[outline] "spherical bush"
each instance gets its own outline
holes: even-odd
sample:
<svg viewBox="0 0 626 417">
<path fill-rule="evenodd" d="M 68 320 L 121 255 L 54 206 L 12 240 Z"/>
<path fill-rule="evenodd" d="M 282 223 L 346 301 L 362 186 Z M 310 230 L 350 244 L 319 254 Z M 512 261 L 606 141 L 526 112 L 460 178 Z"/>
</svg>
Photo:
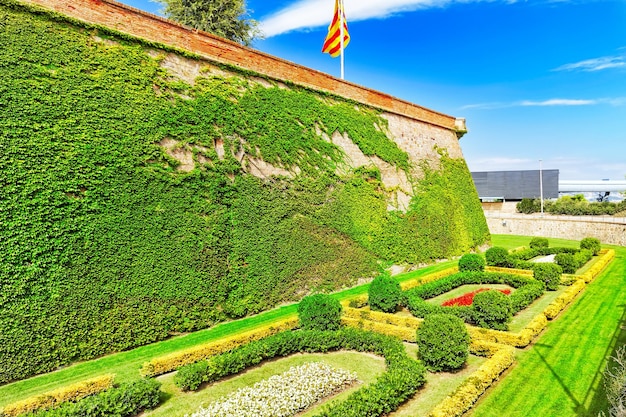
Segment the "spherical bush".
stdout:
<svg viewBox="0 0 626 417">
<path fill-rule="evenodd" d="M 547 238 L 541 237 L 535 237 L 533 238 L 532 238 L 529 244 L 530 248 L 533 249 L 539 249 L 548 248 L 549 246 L 549 242 Z"/>
<path fill-rule="evenodd" d="M 474 311 L 474 319 L 477 325 L 481 327 L 499 330 L 508 330 L 508 323 L 512 317 L 512 310 L 510 298 L 498 290 L 488 290 L 490 291 L 481 292 L 475 295 L 472 306 Z"/>
<path fill-rule="evenodd" d="M 554 258 L 555 263 L 559 265 L 562 269 L 564 273 L 572 274 L 576 272 L 577 268 L 573 253 L 557 253 Z"/>
<path fill-rule="evenodd" d="M 552 263 L 538 263 L 533 266 L 533 274 L 534 278 L 545 283 L 547 289 L 551 291 L 557 290 L 561 280 L 561 275 L 563 271 L 559 265 Z"/>
<path fill-rule="evenodd" d="M 455 316 L 448 314 L 434 314 L 426 316 L 423 322 L 417 330 L 416 335 L 416 341 L 418 346 L 420 359 L 424 362 L 428 369 L 435 372 L 440 371 L 450 371 L 460 369 L 465 363 L 469 354 L 469 348 L 470 338 L 466 327 L 461 319 Z"/>
<path fill-rule="evenodd" d="M 369 304 L 371 309 L 390 313 L 395 312 L 403 297 L 402 291 L 399 283 L 392 277 L 386 274 L 381 274 L 372 281 L 368 291 Z"/>
<path fill-rule="evenodd" d="M 341 322 L 342 307 L 338 300 L 327 294 L 315 294 L 303 298 L 298 305 L 297 309 L 300 328 L 307 330 L 339 330 Z"/>
<path fill-rule="evenodd" d="M 483 272 L 485 268 L 485 259 L 481 256 L 477 254 L 464 254 L 459 260 L 458 265 L 459 271 L 464 272 Z"/>
<path fill-rule="evenodd" d="M 502 247 L 497 247 L 497 246 L 488 249 L 485 253 L 486 264 L 490 266 L 503 267 L 509 267 L 511 263 L 509 259 L 509 255 L 508 250 Z"/>
<path fill-rule="evenodd" d="M 592 254 L 596 256 L 599 252 L 601 248 L 600 241 L 596 238 L 590 237 L 586 237 L 580 241 L 580 249 L 586 249 L 591 250 Z"/>
</svg>

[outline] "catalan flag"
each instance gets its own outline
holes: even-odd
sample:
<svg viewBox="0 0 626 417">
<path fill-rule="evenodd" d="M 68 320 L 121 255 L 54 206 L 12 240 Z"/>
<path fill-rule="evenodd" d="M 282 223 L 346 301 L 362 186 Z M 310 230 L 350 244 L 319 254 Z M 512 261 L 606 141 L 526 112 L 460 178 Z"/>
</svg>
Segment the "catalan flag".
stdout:
<svg viewBox="0 0 626 417">
<path fill-rule="evenodd" d="M 333 19 L 328 29 L 328 34 L 326 37 L 322 50 L 323 53 L 329 53 L 332 57 L 336 57 L 342 54 L 343 50 L 348 44 L 350 40 L 343 4 L 343 0 L 335 0 L 335 6 Z M 342 40 L 342 35 L 343 37 L 343 43 Z"/>
</svg>

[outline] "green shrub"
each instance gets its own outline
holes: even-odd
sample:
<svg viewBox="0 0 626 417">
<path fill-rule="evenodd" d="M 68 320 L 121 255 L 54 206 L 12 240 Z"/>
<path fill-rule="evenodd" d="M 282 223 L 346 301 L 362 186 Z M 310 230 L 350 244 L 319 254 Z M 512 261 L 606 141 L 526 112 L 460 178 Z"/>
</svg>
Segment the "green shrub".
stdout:
<svg viewBox="0 0 626 417">
<path fill-rule="evenodd" d="M 549 246 L 549 242 L 547 238 L 541 237 L 536 237 L 532 238 L 529 244 L 530 249 L 535 249 L 548 248 Z"/>
<path fill-rule="evenodd" d="M 594 256 L 598 254 L 601 248 L 600 241 L 599 239 L 591 237 L 586 237 L 580 241 L 580 249 L 586 249 L 591 250 L 591 251 Z"/>
<path fill-rule="evenodd" d="M 485 328 L 500 330 L 508 330 L 508 323 L 512 317 L 512 311 L 511 302 L 508 296 L 497 290 L 489 290 L 475 295 L 472 306 L 474 310 L 474 318 L 478 326 Z"/>
<path fill-rule="evenodd" d="M 517 202 L 516 208 L 517 212 L 525 214 L 530 214 L 540 212 L 541 208 L 541 203 L 539 199 L 523 198 L 518 204 Z"/>
<path fill-rule="evenodd" d="M 459 259 L 458 263 L 459 271 L 462 272 L 483 272 L 485 267 L 485 259 L 478 254 L 465 254 Z"/>
<path fill-rule="evenodd" d="M 368 290 L 369 305 L 372 310 L 387 312 L 394 312 L 403 299 L 402 291 L 399 283 L 394 278 L 387 274 L 381 274 L 373 280 Z"/>
<path fill-rule="evenodd" d="M 545 283 L 546 289 L 552 291 L 557 290 L 561 279 L 561 275 L 563 272 L 562 268 L 558 265 L 553 263 L 538 263 L 533 266 L 533 274 L 534 278 Z"/>
<path fill-rule="evenodd" d="M 470 338 L 466 327 L 461 319 L 449 314 L 434 314 L 426 317 L 416 332 L 416 342 L 418 346 L 420 359 L 423 360 L 429 370 L 434 371 L 452 371 L 461 368 L 465 363 L 469 354 L 469 348 Z"/>
<path fill-rule="evenodd" d="M 509 258 L 509 251 L 505 248 L 496 246 L 490 248 L 485 252 L 485 256 L 486 264 L 490 266 L 503 267 L 511 267 L 511 262 Z"/>
<path fill-rule="evenodd" d="M 300 328 L 307 330 L 338 330 L 341 324 L 341 318 L 342 308 L 340 302 L 331 296 L 326 294 L 315 294 L 303 298 L 298 305 L 297 309 L 298 313 Z"/>
<path fill-rule="evenodd" d="M 572 274 L 576 272 L 578 268 L 575 261 L 573 254 L 569 253 L 560 253 L 555 256 L 554 262 L 562 268 L 563 273 Z"/>
<path fill-rule="evenodd" d="M 25 417 L 114 417 L 128 417 L 138 415 L 141 411 L 154 408 L 159 404 L 161 392 L 161 383 L 154 379 L 148 379 L 144 378 L 133 382 L 122 384 L 119 387 L 110 389 L 99 394 L 88 397 L 74 403 L 64 403 L 58 408 L 34 414 L 25 415 Z"/>
</svg>

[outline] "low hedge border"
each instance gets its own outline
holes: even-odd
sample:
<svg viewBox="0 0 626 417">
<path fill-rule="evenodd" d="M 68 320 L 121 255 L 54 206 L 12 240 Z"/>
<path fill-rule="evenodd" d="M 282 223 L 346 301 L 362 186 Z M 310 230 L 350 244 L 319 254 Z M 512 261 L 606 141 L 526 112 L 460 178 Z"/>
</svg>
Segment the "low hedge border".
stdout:
<svg viewBox="0 0 626 417">
<path fill-rule="evenodd" d="M 545 309 L 543 313 L 547 319 L 551 320 L 558 316 L 559 313 L 564 310 L 567 305 L 571 303 L 578 294 L 583 291 L 586 286 L 584 279 L 579 279 L 570 286 L 560 295 Z"/>
<path fill-rule="evenodd" d="M 402 316 L 394 314 L 353 308 L 344 308 L 342 317 L 360 320 L 369 320 L 378 322 L 384 324 L 389 324 L 399 326 L 403 326 L 417 329 L 423 320 L 412 316 Z"/>
<path fill-rule="evenodd" d="M 227 351 L 253 341 L 287 330 L 295 329 L 298 325 L 298 318 L 292 316 L 281 321 L 233 336 L 186 349 L 153 359 L 151 361 L 144 363 L 140 371 L 142 376 L 158 376 L 175 370 L 185 365 L 191 364 L 207 358 Z"/>
<path fill-rule="evenodd" d="M 386 323 L 382 323 L 377 321 L 364 319 L 358 319 L 344 316 L 342 319 L 342 324 L 346 326 L 363 330 L 366 330 L 375 332 L 398 338 L 403 341 L 410 342 L 416 342 L 416 328 L 402 325 L 398 325 Z"/>
<path fill-rule="evenodd" d="M 28 413 L 23 417 L 131 417 L 136 416 L 145 410 L 153 409 L 160 404 L 162 393 L 160 389 L 161 383 L 155 379 L 145 378 L 125 383 L 118 386 L 84 398 L 76 402 L 63 402 L 59 407 L 35 413 Z"/>
<path fill-rule="evenodd" d="M 485 272 L 501 273 L 519 275 L 533 277 L 533 271 L 528 269 L 521 269 L 501 267 L 491 266 L 485 266 Z"/>
<path fill-rule="evenodd" d="M 185 374 L 186 381 L 208 381 L 234 373 L 265 360 L 301 352 L 325 352 L 346 349 L 383 355 L 388 369 L 375 382 L 356 391 L 343 401 L 326 405 L 318 415 L 327 417 L 378 416 L 392 412 L 401 404 L 409 398 L 424 384 L 426 370 L 422 363 L 409 357 L 403 345 L 399 340 L 382 334 L 349 328 L 345 328 L 335 331 L 325 331 L 305 330 L 287 331 L 255 341 L 205 361 L 183 367 L 178 371 Z"/>
<path fill-rule="evenodd" d="M 603 249 L 599 251 L 598 257 L 588 270 L 584 273 L 577 276 L 585 281 L 585 283 L 589 283 L 593 281 L 612 260 L 615 256 L 615 251 L 612 249 Z"/>
<path fill-rule="evenodd" d="M 515 355 L 513 347 L 500 345 L 500 348 L 476 371 L 463 382 L 452 394 L 448 396 L 433 409 L 429 412 L 428 417 L 455 417 L 463 415 L 466 411 L 470 409 L 485 391 L 498 379 L 500 375 L 514 363 Z"/>
<path fill-rule="evenodd" d="M 63 402 L 77 401 L 88 396 L 99 393 L 113 387 L 115 375 L 108 374 L 72 384 L 67 386 L 6 405 L 0 412 L 0 417 L 11 417 L 43 410 L 47 410 L 58 406 Z"/>
<path fill-rule="evenodd" d="M 453 266 L 455 267 L 450 267 L 438 272 L 432 273 L 419 278 L 408 280 L 400 283 L 401 289 L 404 291 L 424 284 L 430 282 L 435 281 L 448 276 L 459 272 L 458 266 Z"/>
</svg>

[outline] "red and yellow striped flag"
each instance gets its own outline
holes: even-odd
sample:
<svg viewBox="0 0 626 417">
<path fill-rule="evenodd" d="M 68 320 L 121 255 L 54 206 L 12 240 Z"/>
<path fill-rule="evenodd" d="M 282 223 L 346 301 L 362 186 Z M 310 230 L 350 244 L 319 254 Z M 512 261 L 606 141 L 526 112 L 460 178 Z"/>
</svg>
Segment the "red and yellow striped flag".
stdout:
<svg viewBox="0 0 626 417">
<path fill-rule="evenodd" d="M 335 0 L 335 7 L 333 19 L 328 29 L 328 34 L 326 37 L 322 50 L 323 53 L 329 53 L 332 57 L 336 57 L 340 55 L 342 51 L 341 50 L 341 22 L 343 22 L 343 49 L 347 46 L 350 40 L 343 4 L 343 0 Z"/>
</svg>

